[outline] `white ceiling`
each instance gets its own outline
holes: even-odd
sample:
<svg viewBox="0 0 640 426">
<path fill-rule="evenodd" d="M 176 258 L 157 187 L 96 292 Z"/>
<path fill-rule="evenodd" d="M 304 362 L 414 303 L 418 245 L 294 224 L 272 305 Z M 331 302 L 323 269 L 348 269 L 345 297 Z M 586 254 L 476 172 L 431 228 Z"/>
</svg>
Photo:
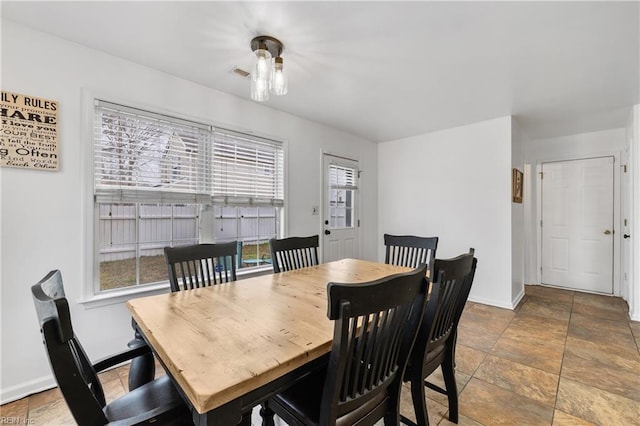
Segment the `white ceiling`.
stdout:
<svg viewBox="0 0 640 426">
<path fill-rule="evenodd" d="M 1 2 L 3 17 L 31 27 L 244 98 L 249 98 L 249 81 L 229 73 L 234 66 L 249 70 L 252 56 L 249 41 L 258 34 L 273 35 L 285 43 L 284 62 L 289 75 L 289 94 L 283 97 L 272 96 L 266 105 L 377 141 L 385 141 L 514 114 L 531 138 L 548 137 L 624 126 L 629 106 L 639 103 L 640 79 L 639 2 L 626 2 L 276 2 Z"/>
</svg>

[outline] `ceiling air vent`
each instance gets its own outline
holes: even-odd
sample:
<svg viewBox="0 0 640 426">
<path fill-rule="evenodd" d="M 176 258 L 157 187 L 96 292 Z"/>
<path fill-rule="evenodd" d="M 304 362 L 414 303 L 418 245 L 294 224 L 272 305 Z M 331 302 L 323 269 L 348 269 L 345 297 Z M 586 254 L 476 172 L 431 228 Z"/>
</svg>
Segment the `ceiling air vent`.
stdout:
<svg viewBox="0 0 640 426">
<path fill-rule="evenodd" d="M 236 67 L 235 67 L 230 71 L 234 74 L 244 78 L 250 76 L 250 73 L 240 68 Z"/>
</svg>

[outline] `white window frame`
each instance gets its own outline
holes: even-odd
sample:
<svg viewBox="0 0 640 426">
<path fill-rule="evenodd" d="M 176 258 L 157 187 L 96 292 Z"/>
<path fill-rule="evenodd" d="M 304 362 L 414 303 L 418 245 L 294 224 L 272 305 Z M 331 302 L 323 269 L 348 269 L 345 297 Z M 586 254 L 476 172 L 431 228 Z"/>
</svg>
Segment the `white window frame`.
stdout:
<svg viewBox="0 0 640 426">
<path fill-rule="evenodd" d="M 81 159 L 83 160 L 82 175 L 82 200 L 84 243 L 84 248 L 81 261 L 83 269 L 82 275 L 85 279 L 79 302 L 89 309 L 120 303 L 132 298 L 167 293 L 170 288 L 168 280 L 160 283 L 144 284 L 103 291 L 99 289 L 100 284 L 99 279 L 100 271 L 98 258 L 99 248 L 98 228 L 99 224 L 97 204 L 94 197 L 94 148 L 93 137 L 95 113 L 95 103 L 98 99 L 133 108 L 212 126 L 214 128 L 230 128 L 226 126 L 219 126 L 207 119 L 190 117 L 161 107 L 145 105 L 129 100 L 125 100 L 109 95 L 83 90 L 82 99 Z M 288 206 L 287 198 L 288 192 L 287 176 L 288 172 L 288 141 L 269 135 L 262 135 L 254 131 L 245 129 L 233 129 L 227 131 L 241 133 L 281 143 L 283 155 L 283 192 L 284 202 L 280 209 L 279 227 L 277 231 L 280 236 L 285 235 L 287 226 Z M 272 267 L 268 265 L 238 271 L 238 276 L 260 275 L 271 271 Z"/>
</svg>

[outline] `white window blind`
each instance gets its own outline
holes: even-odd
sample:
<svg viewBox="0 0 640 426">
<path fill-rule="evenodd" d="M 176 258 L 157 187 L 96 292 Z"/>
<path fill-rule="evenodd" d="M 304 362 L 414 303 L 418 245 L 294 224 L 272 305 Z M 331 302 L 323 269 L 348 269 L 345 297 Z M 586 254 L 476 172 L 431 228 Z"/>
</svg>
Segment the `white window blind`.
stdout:
<svg viewBox="0 0 640 426">
<path fill-rule="evenodd" d="M 240 206 L 263 205 L 282 206 L 284 202 L 284 154 L 281 142 L 223 129 L 215 129 L 211 126 L 128 107 L 96 99 L 94 129 L 94 173 L 96 202 L 101 203 L 195 203 Z"/>
<path fill-rule="evenodd" d="M 283 148 L 281 143 L 253 136 L 217 128 L 214 132 L 213 145 L 213 165 L 212 169 L 214 204 L 223 205 L 265 205 L 282 206 L 284 202 L 284 159 Z"/>
<path fill-rule="evenodd" d="M 203 202 L 210 199 L 210 180 L 207 174 L 207 153 L 210 149 L 211 131 L 209 126 L 152 113 L 102 101 L 96 101 L 94 129 L 94 169 L 96 202 L 147 202 L 152 203 L 175 202 Z"/>
<path fill-rule="evenodd" d="M 337 164 L 329 164 L 329 184 L 332 189 L 357 190 L 357 178 L 355 169 L 347 167 Z"/>
</svg>

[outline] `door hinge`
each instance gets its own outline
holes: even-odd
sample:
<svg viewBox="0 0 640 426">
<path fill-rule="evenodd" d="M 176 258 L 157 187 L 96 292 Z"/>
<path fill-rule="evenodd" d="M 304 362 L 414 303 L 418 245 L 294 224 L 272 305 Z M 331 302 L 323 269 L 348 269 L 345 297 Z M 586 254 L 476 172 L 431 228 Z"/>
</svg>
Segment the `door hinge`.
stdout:
<svg viewBox="0 0 640 426">
<path fill-rule="evenodd" d="M 357 226 L 360 227 L 360 219 L 358 219 L 357 222 Z"/>
<path fill-rule="evenodd" d="M 543 179 L 543 172 L 539 172 L 540 178 L 542 181 Z"/>
<path fill-rule="evenodd" d="M 540 227 L 544 226 L 543 225 L 543 221 L 541 219 L 540 221 Z"/>
<path fill-rule="evenodd" d="M 627 165 L 622 165 L 623 169 L 623 172 L 626 173 L 627 173 Z"/>
</svg>

